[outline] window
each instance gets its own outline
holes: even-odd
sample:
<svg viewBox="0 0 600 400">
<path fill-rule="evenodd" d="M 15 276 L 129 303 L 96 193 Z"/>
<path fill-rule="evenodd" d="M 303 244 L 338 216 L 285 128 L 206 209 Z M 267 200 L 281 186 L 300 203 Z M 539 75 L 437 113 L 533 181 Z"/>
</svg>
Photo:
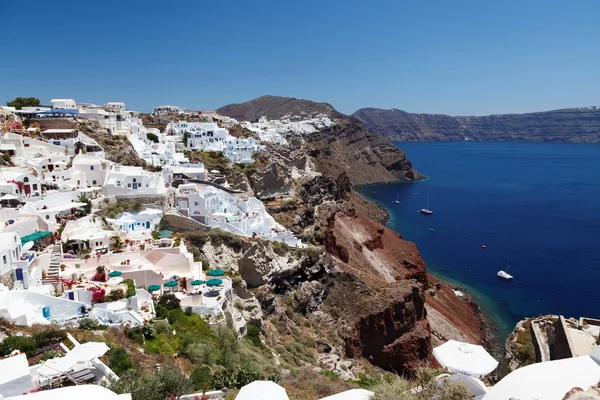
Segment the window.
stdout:
<svg viewBox="0 0 600 400">
<path fill-rule="evenodd" d="M 194 205 L 197 206 L 199 205 L 198 202 L 195 202 Z"/>
<path fill-rule="evenodd" d="M 97 181 L 95 180 L 93 180 L 92 183 L 93 185 L 97 185 Z"/>
<path fill-rule="evenodd" d="M 129 182 L 127 185 L 128 188 L 131 188 L 131 184 Z"/>
<path fill-rule="evenodd" d="M 29 178 L 28 177 L 24 177 L 23 180 L 23 182 L 28 183 L 29 182 Z"/>
<path fill-rule="evenodd" d="M 3 255 L 3 262 L 5 266 L 7 263 L 7 259 L 6 255 Z"/>
<path fill-rule="evenodd" d="M 90 170 L 94 170 L 94 166 L 92 166 L 94 165 L 90 166 Z"/>
<path fill-rule="evenodd" d="M 48 215 L 46 215 L 46 219 L 49 220 L 50 218 L 50 216 Z"/>
<path fill-rule="evenodd" d="M 117 187 L 121 187 L 121 185 L 120 181 L 117 181 L 116 184 Z"/>
<path fill-rule="evenodd" d="M 136 183 L 137 182 L 135 177 L 134 179 L 133 177 L 133 183 Z"/>
<path fill-rule="evenodd" d="M 17 239 L 18 238 L 14 237 L 14 242 L 17 243 Z"/>
<path fill-rule="evenodd" d="M 33 184 L 33 186 L 32 184 L 33 190 L 37 190 L 38 189 L 38 185 L 37 184 Z"/>
</svg>

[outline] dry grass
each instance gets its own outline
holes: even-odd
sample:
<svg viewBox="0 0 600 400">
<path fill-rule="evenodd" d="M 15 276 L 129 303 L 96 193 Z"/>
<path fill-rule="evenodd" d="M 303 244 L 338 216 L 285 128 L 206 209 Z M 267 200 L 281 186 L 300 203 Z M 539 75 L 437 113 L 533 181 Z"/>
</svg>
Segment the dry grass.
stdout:
<svg viewBox="0 0 600 400">
<path fill-rule="evenodd" d="M 358 387 L 357 385 L 346 382 L 338 378 L 317 373 L 309 368 L 302 368 L 282 378 L 280 385 L 285 388 L 290 399 L 299 400 L 315 400 Z"/>
</svg>

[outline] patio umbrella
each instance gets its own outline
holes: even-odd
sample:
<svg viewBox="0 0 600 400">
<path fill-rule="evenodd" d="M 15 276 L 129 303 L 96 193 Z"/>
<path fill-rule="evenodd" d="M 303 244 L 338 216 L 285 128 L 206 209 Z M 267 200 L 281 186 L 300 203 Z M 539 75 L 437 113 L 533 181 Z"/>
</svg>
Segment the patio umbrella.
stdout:
<svg viewBox="0 0 600 400">
<path fill-rule="evenodd" d="M 110 350 L 106 343 L 102 342 L 88 342 L 81 344 L 77 345 L 65 356 L 75 360 L 75 362 L 83 362 L 90 361 L 98 357 L 100 357 Z"/>
<path fill-rule="evenodd" d="M 476 377 L 484 376 L 495 370 L 499 363 L 481 346 L 452 340 L 449 341 L 433 349 L 433 355 L 442 367 L 446 368 L 448 371 Z"/>
<path fill-rule="evenodd" d="M 254 400 L 258 399 L 265 400 L 289 400 L 285 389 L 272 381 L 255 381 L 245 386 L 243 386 L 236 397 L 236 400 Z"/>
<path fill-rule="evenodd" d="M 201 280 L 194 280 L 190 283 L 194 286 L 197 286 L 202 284 L 205 282 Z"/>
<path fill-rule="evenodd" d="M 148 291 L 150 292 L 160 290 L 160 285 L 152 285 L 148 286 Z"/>
<path fill-rule="evenodd" d="M 214 270 L 210 270 L 208 273 L 209 276 L 223 276 L 225 272 L 224 270 L 216 269 Z"/>
<path fill-rule="evenodd" d="M 38 375 L 50 378 L 62 375 L 72 370 L 76 362 L 74 358 L 65 356 L 46 360 L 36 371 Z"/>
<path fill-rule="evenodd" d="M 109 277 L 117 277 L 122 275 L 122 272 L 120 271 L 113 271 L 108 274 Z"/>
<path fill-rule="evenodd" d="M 206 281 L 206 284 L 209 286 L 217 286 L 222 284 L 224 282 L 220 279 L 210 279 Z"/>
<path fill-rule="evenodd" d="M 174 287 L 178 286 L 178 282 L 173 280 L 167 282 L 163 285 L 166 287 Z"/>
</svg>

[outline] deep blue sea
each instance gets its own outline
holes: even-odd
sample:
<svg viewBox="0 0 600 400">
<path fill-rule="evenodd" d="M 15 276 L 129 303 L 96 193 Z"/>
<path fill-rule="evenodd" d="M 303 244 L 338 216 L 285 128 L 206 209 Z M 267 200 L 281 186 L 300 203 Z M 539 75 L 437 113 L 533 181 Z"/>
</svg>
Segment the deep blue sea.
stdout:
<svg viewBox="0 0 600 400">
<path fill-rule="evenodd" d="M 600 145 L 545 143 L 452 142 L 435 143 L 396 143 L 407 155 L 417 170 L 429 178 L 424 181 L 407 184 L 384 184 L 362 187 L 359 191 L 382 205 L 391 213 L 390 227 L 418 245 L 430 272 L 466 288 L 499 330 L 498 339 L 503 341 L 522 317 L 550 313 L 576 317 L 584 316 L 600 318 Z M 514 281 L 504 281 L 496 276 L 497 271 L 505 268 L 508 257 Z M 434 214 L 430 216 L 419 214 L 418 210 L 426 206 L 428 197 Z"/>
</svg>

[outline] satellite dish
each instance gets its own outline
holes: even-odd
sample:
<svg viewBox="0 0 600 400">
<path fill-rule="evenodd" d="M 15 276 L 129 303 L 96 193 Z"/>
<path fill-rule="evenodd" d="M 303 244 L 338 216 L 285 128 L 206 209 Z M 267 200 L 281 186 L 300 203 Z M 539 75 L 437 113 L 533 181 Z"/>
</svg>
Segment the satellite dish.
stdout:
<svg viewBox="0 0 600 400">
<path fill-rule="evenodd" d="M 33 247 L 34 243 L 33 241 L 28 241 L 22 246 L 22 250 L 26 251 L 31 249 Z"/>
</svg>

